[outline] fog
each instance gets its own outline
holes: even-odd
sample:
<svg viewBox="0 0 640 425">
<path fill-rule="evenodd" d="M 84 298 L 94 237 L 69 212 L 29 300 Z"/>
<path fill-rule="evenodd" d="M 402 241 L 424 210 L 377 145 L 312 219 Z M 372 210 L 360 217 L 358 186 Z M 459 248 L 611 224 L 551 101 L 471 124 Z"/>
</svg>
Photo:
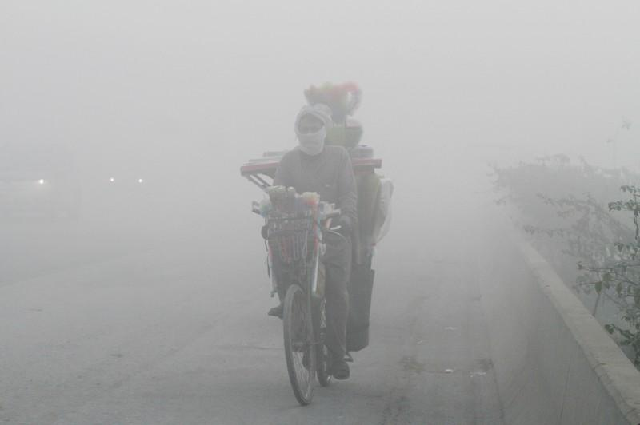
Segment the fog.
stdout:
<svg viewBox="0 0 640 425">
<path fill-rule="evenodd" d="M 74 177 L 81 187 L 81 205 L 76 219 L 12 213 L 2 216 L 0 242 L 0 290 L 6 287 L 5 303 L 24 306 L 4 313 L 16 327 L 27 309 L 70 310 L 47 318 L 48 327 L 29 322 L 27 336 L 5 357 L 12 360 L 10 384 L 2 385 L 2 393 L 18 392 L 13 406 L 0 402 L 7 421 L 82 423 L 108 398 L 96 390 L 83 401 L 87 416 L 74 417 L 65 401 L 79 394 L 70 390 L 51 397 L 55 382 L 67 382 L 59 362 L 83 358 L 82 375 L 92 368 L 90 343 L 56 328 L 87 320 L 82 335 L 120 330 L 127 338 L 98 339 L 93 349 L 111 353 L 135 339 L 124 331 L 138 320 L 150 326 L 165 314 L 149 307 L 148 295 L 161 292 L 170 319 L 181 322 L 181 312 L 199 324 L 221 314 L 236 317 L 247 311 L 233 290 L 241 287 L 243 300 L 251 300 L 252 318 L 233 334 L 243 341 L 255 333 L 253 326 L 266 326 L 264 314 L 270 304 L 259 218 L 250 213 L 250 202 L 263 197 L 259 189 L 240 177 L 239 166 L 269 150 L 294 148 L 293 120 L 304 101 L 303 90 L 315 83 L 356 81 L 363 90 L 363 103 L 356 116 L 363 124 L 364 140 L 383 161 L 382 173 L 395 182 L 393 228 L 376 253 L 377 287 L 387 286 L 401 275 L 409 279 L 432 272 L 418 269 L 426 256 L 449 262 L 455 247 L 481 226 L 493 199 L 488 164 L 511 164 L 561 152 L 603 167 L 640 168 L 640 30 L 638 1 L 435 2 L 295 1 L 73 1 L 0 1 L 0 144 L 63 147 L 73 159 Z M 119 279 L 130 287 L 74 311 L 85 299 L 82 288 L 114 285 Z M 20 378 L 31 363 L 55 377 L 31 386 Z M 147 366 L 134 362 L 125 366 L 112 365 L 103 373 L 116 381 Z M 71 297 L 54 295 L 49 282 L 76 282 Z M 131 356 L 157 352 L 161 340 L 144 339 Z M 206 423 L 176 410 L 163 418 L 169 423 Z M 54 341 L 59 337 L 79 344 L 61 354 Z M 184 320 L 167 339 L 199 326 Z M 142 416 L 112 416 L 123 423 L 144 423 Z M 373 308 L 391 312 L 392 305 L 379 298 Z M 33 288 L 36 302 L 28 300 L 17 288 Z M 268 322 L 272 338 L 281 338 L 274 322 Z M 287 386 L 284 369 L 272 373 Z M 26 413 L 37 400 L 44 401 L 34 414 Z M 127 300 L 122 307 L 107 308 L 116 299 Z M 623 119 L 631 123 L 629 130 L 619 131 Z M 273 355 L 273 363 L 282 366 L 281 353 Z M 294 401 L 286 388 L 282 400 Z M 186 281 L 198 282 L 195 293 Z M 174 298 L 182 310 L 171 310 Z M 213 337 L 228 340 L 230 333 Z"/>
<path fill-rule="evenodd" d="M 253 192 L 237 176 L 238 165 L 268 149 L 290 148 L 296 143 L 291 129 L 293 118 L 303 101 L 302 89 L 326 81 L 356 80 L 364 89 L 365 101 L 357 116 L 365 125 L 365 139 L 385 161 L 385 172 L 396 180 L 399 189 L 421 190 L 421 174 L 434 166 L 428 160 L 446 149 L 453 167 L 460 152 L 471 150 L 485 159 L 530 157 L 561 152 L 584 156 L 605 166 L 614 162 L 607 142 L 623 118 L 633 121 L 640 108 L 638 45 L 640 33 L 634 26 L 639 7 L 632 1 L 604 4 L 600 2 L 514 4 L 510 2 L 462 2 L 455 4 L 405 2 L 381 5 L 326 1 L 318 8 L 302 2 L 191 2 L 189 6 L 167 2 L 21 2 L 3 1 L 1 7 L 0 43 L 2 47 L 0 139 L 15 141 L 42 141 L 72 145 L 85 182 L 100 181 L 120 171 L 152 178 L 181 196 L 182 212 L 198 209 L 208 200 L 209 214 L 225 214 L 215 203 L 233 193 L 224 210 L 238 218 L 238 208 Z M 635 158 L 637 126 L 620 140 L 618 158 Z M 640 165 L 630 159 L 628 166 Z"/>
</svg>

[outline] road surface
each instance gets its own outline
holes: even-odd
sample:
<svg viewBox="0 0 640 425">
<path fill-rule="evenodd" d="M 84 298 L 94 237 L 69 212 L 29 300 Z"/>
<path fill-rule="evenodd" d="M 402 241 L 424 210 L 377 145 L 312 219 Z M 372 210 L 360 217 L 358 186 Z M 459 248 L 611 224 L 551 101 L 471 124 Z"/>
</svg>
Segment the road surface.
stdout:
<svg viewBox="0 0 640 425">
<path fill-rule="evenodd" d="M 424 189 L 419 195 L 398 187 L 393 229 L 377 253 L 370 347 L 355 355 L 351 378 L 317 390 L 311 406 L 299 407 L 289 385 L 284 358 L 280 320 L 265 316 L 272 301 L 263 267 L 263 251 L 258 234 L 259 220 L 240 207 L 232 227 L 209 223 L 175 230 L 119 226 L 115 222 L 39 223 L 33 221 L 4 223 L 0 229 L 3 244 L 0 275 L 0 365 L 0 421 L 12 424 L 502 424 L 502 407 L 497 391 L 483 307 L 482 285 L 503 267 L 496 246 L 508 224 L 496 222 L 485 185 L 464 193 Z M 461 176 L 453 184 L 472 183 Z M 438 200 L 426 204 L 420 198 Z"/>
</svg>

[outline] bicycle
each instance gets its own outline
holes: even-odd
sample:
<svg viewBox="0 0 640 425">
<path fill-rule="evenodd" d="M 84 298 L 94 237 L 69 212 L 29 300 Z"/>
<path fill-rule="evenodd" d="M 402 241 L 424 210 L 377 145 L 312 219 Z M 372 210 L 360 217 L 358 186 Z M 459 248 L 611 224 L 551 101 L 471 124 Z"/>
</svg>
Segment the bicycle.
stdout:
<svg viewBox="0 0 640 425">
<path fill-rule="evenodd" d="M 264 217 L 263 237 L 266 241 L 269 274 L 272 280 L 273 289 L 272 293 L 284 293 L 283 326 L 283 333 L 286 364 L 292 389 L 297 400 L 301 405 L 308 405 L 313 397 L 315 376 L 324 388 L 331 384 L 329 351 L 325 344 L 326 328 L 326 316 L 324 290 L 324 267 L 321 259 L 327 247 L 323 242 L 325 234 L 331 233 L 342 236 L 336 231 L 340 228 L 330 228 L 331 219 L 340 215 L 340 210 L 325 202 L 320 202 L 317 194 L 308 194 L 298 195 L 282 187 L 275 186 L 268 190 L 270 201 L 262 204 L 254 203 L 253 211 Z"/>
</svg>

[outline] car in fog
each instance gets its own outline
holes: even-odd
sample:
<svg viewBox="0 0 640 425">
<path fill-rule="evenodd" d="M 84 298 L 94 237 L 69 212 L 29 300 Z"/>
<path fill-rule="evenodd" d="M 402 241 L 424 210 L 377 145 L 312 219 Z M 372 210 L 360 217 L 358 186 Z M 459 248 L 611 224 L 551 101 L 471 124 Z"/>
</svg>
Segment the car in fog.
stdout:
<svg viewBox="0 0 640 425">
<path fill-rule="evenodd" d="M 104 161 L 99 164 L 99 169 L 87 170 L 84 181 L 85 205 L 86 215 L 93 217 L 110 217 L 115 220 L 125 220 L 149 217 L 162 209 L 164 205 L 157 205 L 167 198 L 166 192 L 174 182 L 170 179 L 161 179 L 151 170 L 135 161 L 120 158 L 113 161 Z"/>
<path fill-rule="evenodd" d="M 0 143 L 0 215 L 5 216 L 27 216 L 57 218 L 78 218 L 82 202 L 82 192 L 78 174 L 71 152 L 63 145 L 47 143 L 8 142 Z"/>
<path fill-rule="evenodd" d="M 132 167 L 120 166 L 99 175 L 93 176 L 92 180 L 96 190 L 103 202 L 115 209 L 121 209 L 127 206 L 137 206 L 144 205 L 148 199 L 149 193 L 154 187 L 155 182 L 137 167 Z"/>
</svg>

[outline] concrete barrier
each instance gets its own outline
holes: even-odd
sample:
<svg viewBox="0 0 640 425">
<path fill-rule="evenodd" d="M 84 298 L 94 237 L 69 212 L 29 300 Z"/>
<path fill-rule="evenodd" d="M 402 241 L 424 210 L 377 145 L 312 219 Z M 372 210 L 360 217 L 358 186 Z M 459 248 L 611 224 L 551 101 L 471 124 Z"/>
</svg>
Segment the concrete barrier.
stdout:
<svg viewBox="0 0 640 425">
<path fill-rule="evenodd" d="M 510 425 L 549 424 L 616 424 L 640 424 L 640 374 L 606 332 L 536 250 L 524 240 L 519 239 L 504 250 L 508 260 L 499 264 L 509 264 L 509 270 L 494 270 L 497 280 L 488 283 L 484 289 L 483 302 L 489 326 L 492 352 L 505 423 Z"/>
</svg>

